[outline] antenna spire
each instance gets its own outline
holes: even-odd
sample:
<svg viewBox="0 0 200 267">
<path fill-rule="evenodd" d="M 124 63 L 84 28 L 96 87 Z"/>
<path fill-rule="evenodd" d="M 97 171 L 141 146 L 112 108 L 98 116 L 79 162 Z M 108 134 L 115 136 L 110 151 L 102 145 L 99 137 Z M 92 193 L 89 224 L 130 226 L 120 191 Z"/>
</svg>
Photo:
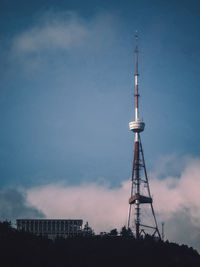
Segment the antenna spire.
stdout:
<svg viewBox="0 0 200 267">
<path fill-rule="evenodd" d="M 138 75 L 139 77 L 138 70 L 138 35 L 136 30 L 135 37 L 135 43 L 136 41 L 135 50 L 135 121 L 138 121 L 139 119 L 139 100 L 138 83 Z"/>
<path fill-rule="evenodd" d="M 139 75 L 138 72 L 138 34 L 136 30 L 135 35 L 135 43 L 136 41 L 135 50 L 135 75 Z"/>
</svg>

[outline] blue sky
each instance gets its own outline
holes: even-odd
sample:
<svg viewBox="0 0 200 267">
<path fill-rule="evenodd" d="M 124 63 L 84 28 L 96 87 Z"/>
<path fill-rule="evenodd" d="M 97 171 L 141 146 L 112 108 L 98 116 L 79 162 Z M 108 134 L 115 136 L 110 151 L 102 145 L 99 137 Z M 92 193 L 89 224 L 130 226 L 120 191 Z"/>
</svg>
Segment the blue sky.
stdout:
<svg viewBox="0 0 200 267">
<path fill-rule="evenodd" d="M 104 179 L 115 185 L 130 177 L 133 137 L 128 128 L 128 122 L 133 119 L 134 31 L 138 30 L 140 37 L 139 44 L 140 54 L 139 61 L 141 104 L 141 113 L 146 125 L 142 138 L 148 169 L 152 169 L 160 157 L 171 154 L 199 156 L 199 104 L 200 90 L 199 61 L 200 51 L 199 13 L 200 5 L 197 1 L 83 1 L 33 1 L 1 1 L 0 52 L 1 60 L 0 73 L 1 77 L 0 94 L 0 118 L 1 122 L 0 133 L 0 154 L 1 186 L 38 184 L 65 179 L 71 184 Z"/>
<path fill-rule="evenodd" d="M 63 1 L 43 0 L 27 1 L 1 0 L 0 5 L 0 123 L 0 219 L 12 219 L 28 217 L 71 218 L 82 218 L 90 221 L 95 230 L 102 231 L 126 224 L 127 216 L 134 137 L 128 128 L 128 124 L 134 117 L 134 39 L 135 29 L 139 34 L 139 67 L 140 113 L 146 124 L 145 131 L 141 134 L 147 167 L 152 185 L 155 207 L 159 222 L 166 221 L 166 235 L 168 239 L 191 244 L 199 249 L 200 215 L 199 210 L 200 164 L 199 119 L 200 107 L 199 103 L 200 95 L 199 85 L 200 45 L 200 6 L 199 1 L 160 1 L 156 0 L 126 1 L 115 0 L 111 1 Z"/>
</svg>

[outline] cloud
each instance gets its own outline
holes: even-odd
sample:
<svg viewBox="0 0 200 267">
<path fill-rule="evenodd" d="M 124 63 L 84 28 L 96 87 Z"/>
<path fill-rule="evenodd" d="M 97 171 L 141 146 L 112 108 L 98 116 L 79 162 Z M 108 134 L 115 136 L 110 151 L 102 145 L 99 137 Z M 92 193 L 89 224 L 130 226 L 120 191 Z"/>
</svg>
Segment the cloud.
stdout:
<svg viewBox="0 0 200 267">
<path fill-rule="evenodd" d="M 173 241 L 181 243 L 186 244 L 193 247 L 199 251 L 200 253 L 200 226 L 195 223 L 194 225 L 193 219 L 190 213 L 190 211 L 191 210 L 182 208 L 182 209 L 176 211 L 176 212 L 172 213 L 170 217 L 165 221 L 165 237 L 171 241 Z"/>
<path fill-rule="evenodd" d="M 103 182 L 99 183 L 85 183 L 75 186 L 68 185 L 64 182 L 54 183 L 22 190 L 6 188 L 0 191 L 0 220 L 14 220 L 17 218 L 41 218 L 45 217 L 52 218 L 80 218 L 88 222 L 94 229 L 96 233 L 103 231 L 108 231 L 115 227 L 119 229 L 127 223 L 128 211 L 128 200 L 130 193 L 130 181 L 124 181 L 121 186 L 116 188 L 110 187 L 108 183 Z M 200 184 L 200 159 L 188 157 L 188 161 L 185 156 L 184 158 L 177 160 L 177 170 L 179 163 L 182 167 L 184 161 L 186 165 L 178 176 L 173 177 L 173 175 L 161 179 L 155 176 L 156 171 L 150 174 L 150 185 L 152 192 L 154 202 L 154 206 L 159 224 L 165 221 L 165 236 L 168 240 L 190 245 L 200 250 L 200 208 L 199 210 L 200 196 L 199 192 Z M 162 164 L 163 168 L 163 172 L 169 166 L 170 158 L 167 159 L 166 165 Z M 171 159 L 174 165 L 175 158 L 172 155 Z"/>
<path fill-rule="evenodd" d="M 113 36 L 115 35 L 116 25 L 116 16 L 103 11 L 95 16 L 88 19 L 79 16 L 74 12 L 58 12 L 48 11 L 38 18 L 34 22 L 32 26 L 28 26 L 24 31 L 18 33 L 12 40 L 12 51 L 16 54 L 25 54 L 38 53 L 47 51 L 58 50 L 64 50 L 68 51 L 80 47 L 86 49 L 93 47 L 93 50 L 100 48 L 102 45 L 106 46 L 113 42 Z"/>
<path fill-rule="evenodd" d="M 93 183 L 83 184 L 79 186 L 68 186 L 63 183 L 52 184 L 36 188 L 30 189 L 27 193 L 28 202 L 35 206 L 40 208 L 49 218 L 80 218 L 85 220 L 83 221 L 89 221 L 92 227 L 94 227 L 96 231 L 106 231 L 113 227 L 120 227 L 126 223 L 127 213 L 128 213 L 127 198 L 127 194 L 129 190 L 128 182 L 124 182 L 120 188 L 111 189 L 107 184 L 102 185 Z"/>
<path fill-rule="evenodd" d="M 71 72 L 73 76 L 73 66 L 76 66 L 76 72 L 83 63 L 85 68 L 91 64 L 92 66 L 89 71 L 98 65 L 100 60 L 104 57 L 110 56 L 114 48 L 118 42 L 119 20 L 116 14 L 111 14 L 105 11 L 102 11 L 93 15 L 88 18 L 83 17 L 74 12 L 70 11 L 56 12 L 51 10 L 43 13 L 39 16 L 33 18 L 32 24 L 27 25 L 24 29 L 16 33 L 10 40 L 10 45 L 7 49 L 8 58 L 10 63 L 10 67 L 14 68 L 13 72 L 20 70 L 20 74 L 26 73 L 35 74 L 46 73 L 47 77 L 51 76 L 50 71 L 55 71 L 59 69 L 59 74 L 63 72 L 63 76 L 67 73 Z"/>
<path fill-rule="evenodd" d="M 200 184 L 200 160 L 196 158 L 190 158 L 186 164 L 185 167 L 179 177 L 175 177 L 171 176 L 165 178 L 161 180 L 157 178 L 151 180 L 151 185 L 153 190 L 152 191 L 156 200 L 155 203 L 155 207 L 160 214 L 163 214 L 163 218 L 167 218 L 176 212 L 185 209 L 190 213 L 192 222 L 194 224 L 200 224 L 200 208 L 199 210 L 200 196 L 199 192 Z M 182 164 L 177 161 L 177 165 Z M 183 161 L 186 162 L 184 157 Z"/>
<path fill-rule="evenodd" d="M 44 186 L 32 188 L 27 191 L 27 199 L 29 203 L 41 210 L 47 217 L 54 218 L 81 218 L 89 222 L 96 232 L 103 231 L 107 231 L 115 227 L 119 228 L 127 223 L 128 207 L 128 200 L 130 193 L 130 181 L 124 181 L 119 188 L 111 188 L 108 184 L 88 183 L 77 186 L 69 186 L 65 183 L 48 184 Z M 162 179 L 156 177 L 151 173 L 150 184 L 154 202 L 154 206 L 159 224 L 163 221 L 165 222 L 165 230 L 166 238 L 172 241 L 193 245 L 200 249 L 199 243 L 200 208 L 199 210 L 200 196 L 199 192 L 200 184 L 200 159 L 189 159 L 186 164 L 186 158 L 176 160 L 178 168 L 179 163 L 182 167 L 184 161 L 186 165 L 178 177 L 169 176 Z M 163 163 L 163 170 L 169 166 L 170 158 L 165 166 Z M 174 165 L 174 156 L 171 159 Z"/>
<path fill-rule="evenodd" d="M 25 53 L 42 51 L 48 49 L 63 49 L 67 50 L 75 46 L 79 46 L 83 40 L 87 35 L 87 29 L 83 22 L 75 14 L 70 12 L 66 12 L 65 15 L 58 16 L 58 14 L 48 13 L 44 16 L 42 22 L 41 20 L 32 27 L 29 28 L 23 32 L 14 37 L 13 42 L 13 49 L 16 51 Z"/>
<path fill-rule="evenodd" d="M 18 218 L 44 218 L 44 214 L 36 208 L 26 202 L 26 196 L 25 192 L 12 188 L 8 188 L 0 191 L 0 220 L 9 220 L 14 221 Z"/>
</svg>

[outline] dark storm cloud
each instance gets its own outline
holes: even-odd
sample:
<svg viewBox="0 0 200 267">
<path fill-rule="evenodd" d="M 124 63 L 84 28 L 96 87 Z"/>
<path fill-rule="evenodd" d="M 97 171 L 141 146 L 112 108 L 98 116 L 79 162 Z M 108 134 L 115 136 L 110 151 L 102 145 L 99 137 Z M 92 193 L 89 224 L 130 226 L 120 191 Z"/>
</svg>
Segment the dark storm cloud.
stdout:
<svg viewBox="0 0 200 267">
<path fill-rule="evenodd" d="M 12 188 L 8 188 L 0 191 L 0 220 L 9 220 L 14 221 L 18 218 L 43 218 L 44 214 L 36 208 L 26 203 L 26 194 L 16 189 Z"/>
</svg>

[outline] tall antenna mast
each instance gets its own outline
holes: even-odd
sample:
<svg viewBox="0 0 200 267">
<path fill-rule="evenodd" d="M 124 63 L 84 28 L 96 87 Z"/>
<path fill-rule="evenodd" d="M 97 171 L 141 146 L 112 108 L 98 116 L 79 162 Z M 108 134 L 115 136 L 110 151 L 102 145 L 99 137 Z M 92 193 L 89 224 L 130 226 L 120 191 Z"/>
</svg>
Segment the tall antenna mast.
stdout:
<svg viewBox="0 0 200 267">
<path fill-rule="evenodd" d="M 138 100 L 139 96 L 138 91 L 138 75 L 139 77 L 138 68 L 138 36 L 136 31 L 135 38 L 136 42 L 135 53 L 135 121 L 138 121 Z"/>
<path fill-rule="evenodd" d="M 134 215 L 134 221 L 135 235 L 136 239 L 139 239 L 141 235 L 146 235 L 149 231 L 149 230 L 153 231 L 152 235 L 154 236 L 157 234 L 160 239 L 160 235 L 153 207 L 152 201 L 145 163 L 141 140 L 140 138 L 140 134 L 143 130 L 144 132 L 145 124 L 143 121 L 139 119 L 139 98 L 138 79 L 139 75 L 138 70 L 138 35 L 136 31 L 135 38 L 135 43 L 136 41 L 135 50 L 135 95 L 134 93 L 135 99 L 135 120 L 129 123 L 130 131 L 134 132 L 135 136 L 134 141 L 134 153 L 132 170 L 131 189 L 131 196 L 129 200 L 129 211 L 128 224 L 128 228 L 130 228 L 132 220 L 132 215 Z M 147 218 L 147 223 L 143 222 L 141 214 L 141 205 L 146 204 L 150 205 L 151 216 L 153 219 L 153 225 L 149 225 L 149 218 Z M 132 207 L 133 205 L 135 209 L 135 214 L 133 214 Z M 144 177 L 142 177 L 142 169 L 143 173 Z"/>
</svg>

